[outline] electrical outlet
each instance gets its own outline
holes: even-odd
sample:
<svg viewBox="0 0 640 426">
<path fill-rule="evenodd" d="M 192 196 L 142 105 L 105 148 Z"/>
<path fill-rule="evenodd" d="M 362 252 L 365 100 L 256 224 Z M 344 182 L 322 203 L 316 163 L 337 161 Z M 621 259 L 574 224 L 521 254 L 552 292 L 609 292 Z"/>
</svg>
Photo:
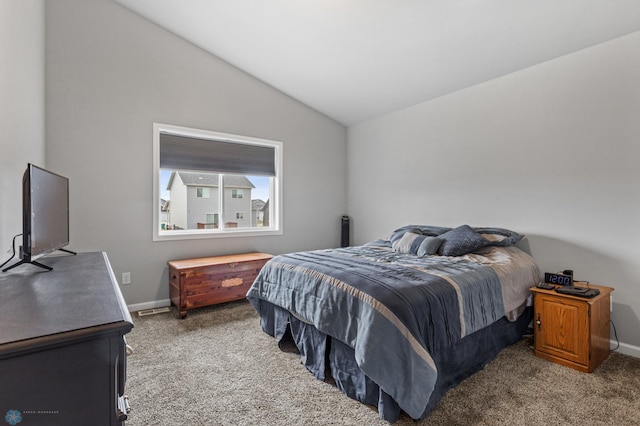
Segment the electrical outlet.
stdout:
<svg viewBox="0 0 640 426">
<path fill-rule="evenodd" d="M 125 272 L 123 273 L 122 274 L 122 284 L 125 285 L 131 284 L 131 273 L 129 272 Z"/>
</svg>

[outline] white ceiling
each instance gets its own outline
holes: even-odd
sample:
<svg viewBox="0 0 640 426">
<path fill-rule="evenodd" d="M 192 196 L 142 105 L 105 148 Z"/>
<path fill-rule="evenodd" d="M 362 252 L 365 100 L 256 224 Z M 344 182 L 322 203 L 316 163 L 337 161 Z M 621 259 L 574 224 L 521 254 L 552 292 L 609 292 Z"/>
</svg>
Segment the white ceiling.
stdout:
<svg viewBox="0 0 640 426">
<path fill-rule="evenodd" d="M 640 30 L 640 0 L 114 0 L 126 7 L 285 93 L 347 126 L 374 118 L 624 35 Z"/>
</svg>

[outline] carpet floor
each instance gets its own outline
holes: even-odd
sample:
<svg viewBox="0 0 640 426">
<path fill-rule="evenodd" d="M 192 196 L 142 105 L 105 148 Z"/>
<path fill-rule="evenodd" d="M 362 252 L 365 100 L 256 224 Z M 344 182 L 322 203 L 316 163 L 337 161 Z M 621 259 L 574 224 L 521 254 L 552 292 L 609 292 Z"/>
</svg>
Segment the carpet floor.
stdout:
<svg viewBox="0 0 640 426">
<path fill-rule="evenodd" d="M 256 313 L 248 302 L 241 301 L 190 311 L 186 319 L 180 320 L 169 313 L 141 317 L 133 315 L 135 326 L 126 339 L 135 351 L 128 359 L 126 390 L 132 409 L 127 426 L 171 425 L 389 425 L 380 419 L 376 408 L 364 405 L 343 395 L 334 385 L 317 380 L 302 365 L 297 354 L 281 351 L 273 338 L 262 332 Z M 427 425 L 640 425 L 640 359 L 613 352 L 591 375 L 583 373 L 534 357 L 530 339 L 525 338 L 504 350 L 482 370 L 448 392 L 428 417 L 418 422 L 403 415 L 395 425 Z"/>
</svg>

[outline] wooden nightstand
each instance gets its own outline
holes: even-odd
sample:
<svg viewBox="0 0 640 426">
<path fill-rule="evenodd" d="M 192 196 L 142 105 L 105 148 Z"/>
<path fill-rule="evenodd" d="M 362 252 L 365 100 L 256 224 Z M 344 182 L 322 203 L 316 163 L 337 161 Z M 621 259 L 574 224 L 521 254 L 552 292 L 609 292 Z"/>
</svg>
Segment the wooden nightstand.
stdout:
<svg viewBox="0 0 640 426">
<path fill-rule="evenodd" d="M 534 293 L 534 321 L 535 355 L 540 357 L 583 372 L 592 372 L 610 354 L 610 294 L 614 289 L 609 287 L 590 285 L 589 288 L 596 288 L 600 291 L 599 295 L 593 298 L 584 298 L 557 293 L 553 290 L 546 290 L 535 287 L 531 288 Z"/>
<path fill-rule="evenodd" d="M 177 309 L 180 317 L 184 319 L 189 309 L 211 305 L 245 298 L 247 291 L 266 262 L 271 259 L 273 255 L 262 253 L 246 253 L 231 255 L 169 261 L 169 284 L 171 305 Z"/>
</svg>

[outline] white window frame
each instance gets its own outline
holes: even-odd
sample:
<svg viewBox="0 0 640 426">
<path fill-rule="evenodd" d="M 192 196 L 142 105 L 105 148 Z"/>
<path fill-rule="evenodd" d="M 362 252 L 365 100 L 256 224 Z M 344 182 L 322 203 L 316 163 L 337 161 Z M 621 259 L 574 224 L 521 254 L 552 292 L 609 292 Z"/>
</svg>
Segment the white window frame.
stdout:
<svg viewBox="0 0 640 426">
<path fill-rule="evenodd" d="M 283 231 L 283 163 L 283 142 L 264 139 L 191 128 L 159 123 L 153 123 L 153 148 L 152 152 L 153 170 L 153 200 L 154 206 L 152 219 L 153 233 L 153 241 L 163 241 L 196 239 L 282 235 Z M 275 159 L 276 177 L 271 177 L 270 194 L 270 227 L 207 229 L 161 230 L 160 225 L 160 209 L 155 207 L 160 205 L 160 133 L 170 133 L 182 136 L 216 140 L 244 144 L 268 146 L 275 149 Z M 220 223 L 225 219 L 220 218 Z"/>
</svg>

